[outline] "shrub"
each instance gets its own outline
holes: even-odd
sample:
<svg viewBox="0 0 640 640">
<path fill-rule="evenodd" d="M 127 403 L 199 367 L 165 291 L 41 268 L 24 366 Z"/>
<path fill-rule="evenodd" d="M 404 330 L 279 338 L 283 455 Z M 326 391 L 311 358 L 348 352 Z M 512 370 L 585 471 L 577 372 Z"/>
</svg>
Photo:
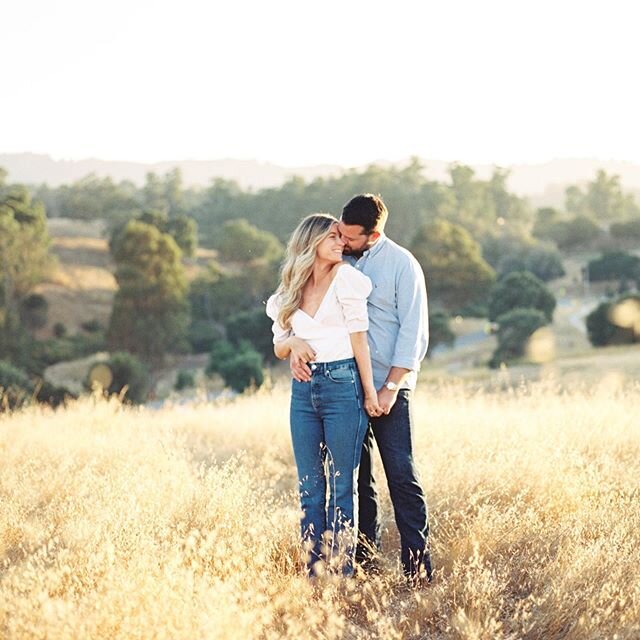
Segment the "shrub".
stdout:
<svg viewBox="0 0 640 640">
<path fill-rule="evenodd" d="M 0 411 L 6 408 L 12 409 L 22 405 L 28 401 L 32 396 L 34 390 L 34 386 L 26 372 L 18 368 L 6 360 L 0 360 Z"/>
<path fill-rule="evenodd" d="M 149 371 L 139 358 L 127 352 L 115 352 L 106 363 L 110 369 L 112 374 L 112 381 L 107 391 L 110 394 L 120 394 L 125 387 L 128 387 L 125 398 L 132 403 L 142 403 L 146 398 L 149 386 Z"/>
<path fill-rule="evenodd" d="M 56 322 L 53 327 L 53 333 L 56 338 L 62 338 L 66 336 L 67 332 L 67 327 L 61 322 Z"/>
<path fill-rule="evenodd" d="M 222 363 L 220 372 L 226 384 L 239 393 L 250 387 L 260 387 L 264 381 L 264 375 L 262 365 L 262 358 L 259 353 L 250 348 L 246 348 L 238 353 L 232 358 Z"/>
<path fill-rule="evenodd" d="M 611 280 L 622 280 L 626 279 L 633 280 L 640 283 L 640 258 L 634 255 L 621 251 L 613 251 L 605 253 L 600 257 L 589 262 L 587 266 L 588 279 L 593 282 Z"/>
<path fill-rule="evenodd" d="M 36 397 L 37 401 L 55 407 L 59 406 L 65 403 L 65 400 L 77 398 L 75 394 L 71 393 L 68 389 L 62 386 L 56 386 L 42 379 L 36 386 Z"/>
<path fill-rule="evenodd" d="M 90 355 L 105 348 L 105 339 L 102 331 L 85 335 L 80 334 L 36 342 L 33 349 L 34 357 L 42 369 L 53 364 L 60 362 L 73 360 Z"/>
<path fill-rule="evenodd" d="M 223 340 L 223 332 L 218 325 L 211 320 L 199 319 L 193 319 L 188 329 L 187 335 L 187 339 L 194 353 L 204 353 L 211 352 L 215 344 Z"/>
<path fill-rule="evenodd" d="M 233 315 L 225 322 L 225 326 L 228 339 L 235 345 L 239 345 L 243 340 L 249 342 L 257 352 L 261 354 L 264 359 L 271 360 L 276 360 L 273 348 L 272 333 L 271 329 L 272 321 L 265 313 L 264 306 L 253 310 L 240 312 Z"/>
<path fill-rule="evenodd" d="M 100 322 L 96 319 L 92 319 L 81 323 L 81 328 L 88 333 L 96 333 L 102 331 L 104 328 Z"/>
<path fill-rule="evenodd" d="M 214 373 L 220 374 L 227 385 L 236 391 L 241 392 L 251 386 L 260 387 L 264 380 L 262 356 L 246 341 L 241 341 L 237 346 L 227 341 L 219 341 L 211 352 L 209 363 L 205 373 L 210 376 Z"/>
<path fill-rule="evenodd" d="M 180 391 L 189 388 L 193 388 L 195 385 L 195 377 L 192 371 L 184 370 L 180 370 L 177 375 L 176 381 L 174 387 L 175 391 Z"/>
<path fill-rule="evenodd" d="M 40 329 L 46 326 L 49 306 L 47 300 L 41 294 L 31 294 L 22 301 L 20 307 L 20 318 L 22 323 L 30 330 L 35 330 Z"/>
<path fill-rule="evenodd" d="M 499 326 L 497 333 L 498 345 L 489 363 L 490 367 L 496 367 L 500 364 L 523 356 L 530 336 L 538 329 L 547 324 L 547 318 L 542 311 L 532 308 L 516 308 L 498 317 L 497 322 Z"/>
<path fill-rule="evenodd" d="M 598 347 L 619 344 L 630 344 L 640 341 L 640 296 L 634 295 L 628 295 L 611 302 L 601 302 L 585 319 L 588 337 L 592 345 Z M 623 318 L 615 317 L 622 313 Z M 621 310 L 626 308 L 626 312 Z"/>
<path fill-rule="evenodd" d="M 444 344 L 449 346 L 453 345 L 456 337 L 449 325 L 449 316 L 442 312 L 434 312 L 429 314 L 429 344 L 428 355 L 430 355 L 433 349 L 440 344 Z"/>
<path fill-rule="evenodd" d="M 208 376 L 218 373 L 221 374 L 225 362 L 234 358 L 238 350 L 239 349 L 226 340 L 220 340 L 215 343 L 210 353 L 209 362 L 205 371 Z"/>
</svg>

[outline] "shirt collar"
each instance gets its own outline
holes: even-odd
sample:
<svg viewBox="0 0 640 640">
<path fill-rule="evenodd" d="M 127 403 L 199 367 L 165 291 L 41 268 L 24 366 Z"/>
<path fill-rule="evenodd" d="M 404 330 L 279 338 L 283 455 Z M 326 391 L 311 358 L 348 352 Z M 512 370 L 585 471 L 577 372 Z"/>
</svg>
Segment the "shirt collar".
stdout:
<svg viewBox="0 0 640 640">
<path fill-rule="evenodd" d="M 387 236 L 381 232 L 378 241 L 369 249 L 363 252 L 363 256 L 368 258 L 372 257 L 378 253 L 387 240 Z"/>
</svg>

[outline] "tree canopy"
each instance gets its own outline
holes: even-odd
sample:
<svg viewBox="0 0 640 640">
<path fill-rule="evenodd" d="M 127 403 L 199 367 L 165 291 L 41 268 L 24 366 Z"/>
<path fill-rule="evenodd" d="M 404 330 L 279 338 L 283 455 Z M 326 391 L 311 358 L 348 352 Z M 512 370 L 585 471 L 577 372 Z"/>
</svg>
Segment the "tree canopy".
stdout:
<svg viewBox="0 0 640 640">
<path fill-rule="evenodd" d="M 549 289 L 534 275 L 526 271 L 510 273 L 495 284 L 489 297 L 489 319 L 495 321 L 504 314 L 516 308 L 527 308 L 536 309 L 544 314 L 548 322 L 551 322 L 556 304 L 555 298 Z"/>
<path fill-rule="evenodd" d="M 181 251 L 172 237 L 153 226 L 139 221 L 130 221 L 118 238 L 113 249 L 113 257 L 116 263 L 116 277 L 119 287 L 115 297 L 108 333 L 109 342 L 112 347 L 138 355 L 147 361 L 160 361 L 167 351 L 183 348 L 188 320 L 188 310 L 186 301 L 187 283 L 181 260 Z"/>
<path fill-rule="evenodd" d="M 457 310 L 486 296 L 495 278 L 495 273 L 482 257 L 480 246 L 462 226 L 443 220 L 437 220 L 432 223 L 424 224 L 418 229 L 410 249 L 425 271 L 431 300 L 449 310 Z"/>
</svg>

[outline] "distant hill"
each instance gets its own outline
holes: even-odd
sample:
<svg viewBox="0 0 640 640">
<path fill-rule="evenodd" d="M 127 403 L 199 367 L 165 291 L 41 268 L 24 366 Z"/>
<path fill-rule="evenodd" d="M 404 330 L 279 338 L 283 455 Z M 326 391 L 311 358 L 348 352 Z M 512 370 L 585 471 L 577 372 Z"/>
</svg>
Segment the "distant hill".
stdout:
<svg viewBox="0 0 640 640">
<path fill-rule="evenodd" d="M 185 184 L 205 186 L 216 177 L 237 181 L 242 187 L 257 189 L 283 184 L 290 176 L 298 175 L 306 179 L 339 174 L 343 169 L 337 166 L 321 165 L 309 167 L 287 168 L 271 163 L 248 160 L 227 159 L 208 161 L 185 160 L 179 161 L 166 161 L 155 163 L 145 163 L 118 161 L 106 161 L 98 159 L 68 160 L 55 160 L 48 155 L 27 153 L 19 154 L 0 154 L 0 166 L 5 168 L 9 173 L 9 179 L 14 182 L 33 184 L 46 183 L 53 187 L 74 182 L 87 175 L 93 173 L 99 176 L 111 176 L 115 181 L 128 180 L 140 185 L 144 183 L 145 175 L 149 172 L 163 174 L 178 166 L 181 170 Z"/>
<path fill-rule="evenodd" d="M 143 183 L 147 172 L 163 174 L 175 167 L 181 168 L 185 184 L 205 186 L 217 177 L 236 181 L 244 188 L 258 189 L 279 186 L 292 176 L 299 176 L 308 181 L 315 178 L 340 175 L 347 168 L 336 165 L 320 165 L 300 167 L 283 167 L 273 163 L 250 160 L 226 159 L 207 161 L 184 160 L 147 163 L 107 161 L 97 159 L 73 160 L 56 160 L 45 154 L 21 153 L 17 154 L 0 154 L 0 166 L 8 170 L 10 181 L 31 184 L 46 183 L 51 186 L 71 183 L 91 173 L 101 176 L 110 176 L 116 181 L 129 180 L 139 185 Z M 510 169 L 509 187 L 516 194 L 530 197 L 535 204 L 562 204 L 565 185 L 583 183 L 593 178 L 597 170 L 601 168 L 611 174 L 620 175 L 624 189 L 640 193 L 640 165 L 622 161 L 589 159 L 555 159 L 545 163 L 512 165 Z M 426 175 L 432 179 L 443 181 L 447 179 L 448 162 L 433 160 L 423 160 Z M 471 165 L 481 179 L 491 176 L 493 165 Z M 405 162 L 374 161 L 382 165 L 403 165 Z"/>
</svg>

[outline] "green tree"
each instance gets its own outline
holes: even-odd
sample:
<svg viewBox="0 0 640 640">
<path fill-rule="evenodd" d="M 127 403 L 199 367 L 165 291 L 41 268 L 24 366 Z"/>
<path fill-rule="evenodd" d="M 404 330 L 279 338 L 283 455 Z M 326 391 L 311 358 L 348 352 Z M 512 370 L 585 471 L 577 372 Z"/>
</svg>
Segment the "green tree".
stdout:
<svg viewBox="0 0 640 640">
<path fill-rule="evenodd" d="M 624 193 L 620 183 L 620 177 L 616 175 L 609 175 L 603 170 L 598 170 L 594 179 L 587 184 L 585 191 L 576 186 L 569 187 L 566 191 L 566 210 L 580 216 L 593 217 L 596 221 L 605 222 L 622 220 L 640 214 L 640 210 L 632 195 Z"/>
<path fill-rule="evenodd" d="M 420 226 L 411 245 L 411 250 L 425 272 L 428 283 L 429 291 L 432 300 L 449 310 L 456 310 L 486 296 L 495 278 L 495 273 L 482 257 L 480 246 L 465 229 L 458 225 L 442 220 Z"/>
<path fill-rule="evenodd" d="M 194 219 L 185 215 L 179 215 L 168 220 L 164 231 L 173 237 L 185 256 L 192 257 L 195 255 L 198 244 L 197 235 L 197 224 Z"/>
<path fill-rule="evenodd" d="M 109 221 L 116 221 L 133 216 L 141 208 L 136 187 L 133 183 L 124 181 L 116 185 L 110 177 L 101 178 L 91 174 L 69 185 L 64 185 L 55 190 L 46 190 L 41 192 L 47 199 L 49 217 L 65 217 L 86 220 L 92 220 L 101 219 Z"/>
<path fill-rule="evenodd" d="M 223 260 L 231 262 L 241 262 L 245 263 L 257 260 L 272 261 L 281 257 L 283 250 L 282 245 L 274 235 L 266 231 L 261 230 L 243 219 L 227 221 L 222 227 L 218 249 Z"/>
<path fill-rule="evenodd" d="M 584 215 L 579 215 L 569 220 L 562 220 L 554 225 L 550 235 L 550 239 L 555 242 L 560 249 L 571 250 L 587 248 L 603 234 L 602 230 L 591 218 Z"/>
<path fill-rule="evenodd" d="M 188 322 L 188 307 L 186 302 L 187 284 L 181 260 L 181 251 L 171 236 L 163 233 L 154 226 L 130 220 L 114 247 L 113 254 L 116 265 L 116 277 L 119 287 L 115 297 L 108 332 L 109 345 L 114 349 L 125 350 L 138 355 L 146 361 L 161 361 L 167 351 L 185 348 Z"/>
<path fill-rule="evenodd" d="M 634 255 L 620 251 L 606 252 L 600 257 L 588 262 L 587 269 L 589 280 L 593 282 L 612 280 L 634 280 L 640 284 L 640 258 Z"/>
<path fill-rule="evenodd" d="M 552 240 L 555 226 L 560 220 L 560 215 L 558 211 L 551 207 L 543 207 L 536 210 L 532 232 L 533 236 L 542 240 Z"/>
<path fill-rule="evenodd" d="M 623 244 L 627 244 L 636 247 L 640 244 L 640 217 L 625 222 L 613 223 L 610 227 L 611 236 Z"/>
<path fill-rule="evenodd" d="M 556 304 L 555 298 L 549 289 L 534 275 L 525 271 L 510 273 L 494 285 L 489 296 L 489 320 L 495 321 L 504 314 L 516 308 L 529 308 L 536 309 L 542 312 L 546 318 L 547 322 L 551 322 Z"/>
<path fill-rule="evenodd" d="M 186 257 L 190 257 L 194 256 L 197 248 L 197 225 L 194 219 L 184 215 L 180 215 L 174 218 L 170 219 L 164 211 L 158 210 L 146 210 L 132 218 L 134 219 L 157 228 L 161 232 L 171 235 Z M 126 227 L 130 219 L 125 219 L 111 226 L 109 245 L 112 252 L 120 236 Z"/>
<path fill-rule="evenodd" d="M 34 285 L 38 283 L 51 263 L 48 251 L 49 244 L 44 207 L 39 201 L 33 201 L 28 190 L 20 185 L 4 185 L 0 186 L 0 357 L 6 358 L 27 369 L 30 364 L 30 340 L 24 331 L 20 317 L 21 303 L 30 293 Z"/>
<path fill-rule="evenodd" d="M 506 252 L 499 262 L 497 268 L 498 278 L 502 278 L 509 273 L 516 271 L 528 271 L 532 273 L 542 281 L 547 282 L 565 275 L 565 272 L 559 252 L 554 248 L 548 248 L 537 246 L 528 246 L 517 252 Z"/>
</svg>

